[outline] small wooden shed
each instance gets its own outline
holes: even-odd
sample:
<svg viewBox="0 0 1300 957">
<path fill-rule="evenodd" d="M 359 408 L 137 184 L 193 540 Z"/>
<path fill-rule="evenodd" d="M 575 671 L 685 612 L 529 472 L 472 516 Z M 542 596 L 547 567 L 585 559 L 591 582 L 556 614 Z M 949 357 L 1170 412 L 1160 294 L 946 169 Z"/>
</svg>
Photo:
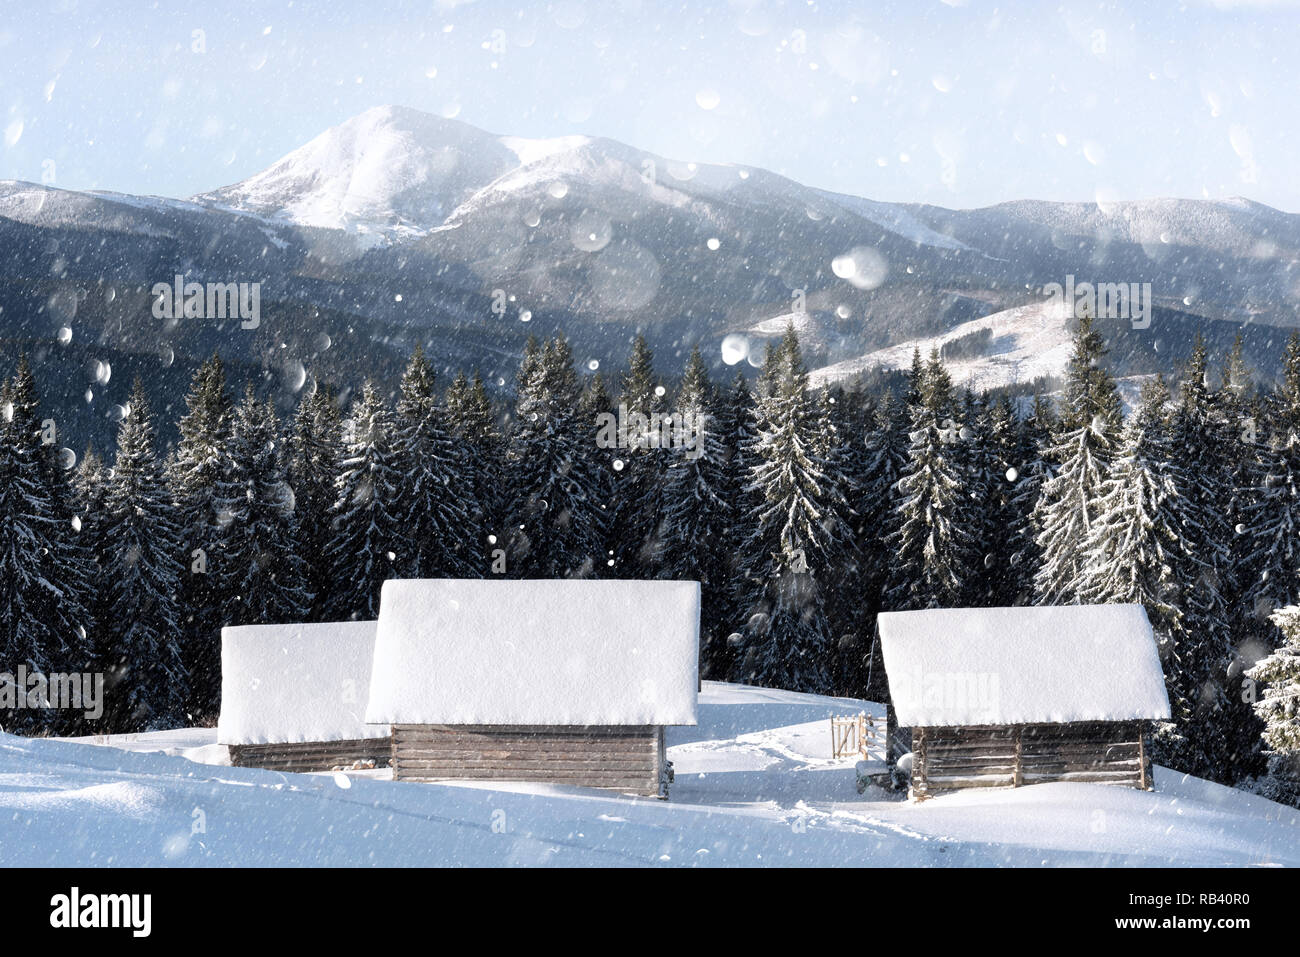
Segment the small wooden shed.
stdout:
<svg viewBox="0 0 1300 957">
<path fill-rule="evenodd" d="M 671 775 L 665 757 L 664 726 L 696 724 L 700 587 L 697 582 L 554 580 L 389 580 L 383 586 L 367 720 L 392 727 L 392 763 L 394 780 L 492 779 L 578 785 L 665 797 Z"/>
<path fill-rule="evenodd" d="M 1150 721 L 1170 718 L 1170 709 L 1156 643 L 1141 605 L 1083 605 L 922 610 L 879 614 L 878 624 L 890 692 L 899 725 L 912 728 L 911 784 L 913 796 L 921 799 L 941 790 L 1060 781 L 1112 783 L 1148 789 L 1152 786 L 1148 734 Z"/>
<path fill-rule="evenodd" d="M 222 629 L 222 696 L 217 742 L 228 746 L 232 765 L 298 772 L 323 771 L 369 761 L 385 767 L 391 755 L 390 731 L 364 722 L 377 625 L 374 621 L 332 623 L 231 626 Z"/>
</svg>

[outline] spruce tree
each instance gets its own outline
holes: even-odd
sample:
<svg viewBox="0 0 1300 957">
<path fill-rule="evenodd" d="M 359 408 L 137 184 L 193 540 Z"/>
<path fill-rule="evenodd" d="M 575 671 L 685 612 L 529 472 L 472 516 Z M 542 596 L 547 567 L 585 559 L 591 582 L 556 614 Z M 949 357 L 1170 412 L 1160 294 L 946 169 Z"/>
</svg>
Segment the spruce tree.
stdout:
<svg viewBox="0 0 1300 957">
<path fill-rule="evenodd" d="M 287 481 L 276 416 L 270 402 L 259 402 L 250 384 L 234 414 L 231 444 L 232 483 L 237 493 L 219 504 L 229 517 L 224 540 L 224 555 L 231 596 L 230 624 L 277 624 L 301 621 L 310 608 L 311 596 L 306 587 L 306 564 L 297 551 L 296 495 Z"/>
<path fill-rule="evenodd" d="M 176 504 L 180 549 L 176 557 L 182 568 L 179 586 L 179 604 L 182 628 L 180 641 L 190 689 L 189 711 L 202 721 L 215 717 L 220 707 L 220 629 L 230 618 L 232 570 L 224 557 L 224 539 L 226 519 L 218 500 L 232 494 L 230 453 L 233 404 L 227 390 L 223 362 L 216 353 L 195 372 L 186 400 L 187 413 L 179 420 L 180 439 L 165 469 Z"/>
<path fill-rule="evenodd" d="M 382 582 L 394 576 L 401 533 L 399 527 L 398 477 L 395 471 L 392 422 L 383 398 L 369 380 L 354 403 L 344 424 L 344 434 L 335 487 L 335 501 L 330 511 L 332 538 L 327 557 L 332 569 L 333 585 L 329 615 L 335 620 L 361 620 L 377 618 Z"/>
<path fill-rule="evenodd" d="M 332 535 L 332 508 L 335 502 L 335 479 L 340 472 L 339 459 L 342 434 L 341 416 L 332 390 L 317 384 L 300 399 L 286 442 L 285 465 L 286 480 L 294 496 L 294 518 L 297 554 L 303 559 L 304 591 L 311 597 L 305 620 L 316 622 L 327 621 L 334 583 L 331 564 L 326 558 Z"/>
<path fill-rule="evenodd" d="M 1035 396 L 1030 412 L 1020 422 L 1015 441 L 1015 450 L 1004 476 L 1010 485 L 1009 505 L 1010 509 L 1008 548 L 1014 585 L 1011 589 L 1011 605 L 1029 605 L 1034 601 L 1035 575 L 1041 564 L 1041 552 L 1037 539 L 1042 530 L 1037 525 L 1036 507 L 1044 484 L 1055 474 L 1053 465 L 1049 458 L 1052 436 L 1058 426 L 1050 404 L 1040 396 Z"/>
<path fill-rule="evenodd" d="M 1200 559 L 1185 552 L 1185 533 L 1195 519 L 1192 504 L 1183 491 L 1186 479 L 1171 457 L 1171 438 L 1165 408 L 1170 395 L 1160 377 L 1145 386 L 1139 408 L 1125 426 L 1122 445 L 1095 500 L 1096 516 L 1088 531 L 1082 575 L 1077 587 L 1078 600 L 1090 604 L 1131 603 L 1144 605 L 1160 650 L 1173 719 L 1161 727 L 1155 738 L 1158 760 L 1191 773 L 1204 773 L 1204 762 L 1193 725 L 1200 686 L 1211 668 L 1193 644 L 1201 637 L 1189 631 L 1185 607 L 1189 582 L 1184 579 Z"/>
<path fill-rule="evenodd" d="M 959 464 L 962 443 L 970 440 L 954 418 L 952 384 L 936 350 L 926 367 L 918 388 L 920 401 L 910 407 L 908 462 L 897 484 L 897 531 L 889 543 L 895 556 L 885 601 L 888 610 L 962 607 L 981 568 L 971 530 L 970 499 Z"/>
<path fill-rule="evenodd" d="M 180 643 L 181 615 L 176 599 L 182 568 L 177 557 L 181 552 L 180 531 L 163 466 L 157 454 L 154 422 L 142 384 L 137 378 L 129 402 L 129 411 L 119 427 L 116 458 L 105 501 L 103 537 L 110 550 L 105 563 L 108 619 L 103 627 L 109 634 L 105 698 L 112 731 L 153 730 L 183 726 L 187 718 L 188 682 Z"/>
<path fill-rule="evenodd" d="M 910 444 L 907 422 L 907 408 L 895 399 L 892 391 L 886 390 L 874 412 L 873 426 L 866 443 L 867 460 L 865 480 L 855 506 L 861 531 L 859 538 L 863 552 L 863 598 L 871 628 L 865 680 L 860 694 L 868 700 L 888 702 L 888 689 L 876 622 L 879 611 L 890 610 L 885 596 L 895 558 L 893 553 L 894 541 L 899 532 L 901 495 L 897 484 L 907 470 Z"/>
<path fill-rule="evenodd" d="M 731 505 L 731 522 L 727 531 L 725 604 L 718 613 L 726 631 L 725 646 L 718 649 L 720 655 L 714 659 L 713 670 L 723 680 L 731 680 L 737 673 L 744 642 L 743 632 L 751 595 L 750 584 L 745 577 L 746 561 L 742 547 L 754 530 L 748 524 L 750 518 L 757 513 L 758 493 L 750 487 L 749 474 L 758 460 L 758 438 L 754 397 L 743 371 L 738 370 L 718 401 L 717 431 L 720 439 L 726 491 L 725 498 Z"/>
<path fill-rule="evenodd" d="M 1263 726 L 1262 736 L 1267 749 L 1268 762 L 1267 773 L 1257 785 L 1259 792 L 1273 800 L 1300 808 L 1300 607 L 1289 605 L 1274 612 L 1270 619 L 1281 630 L 1281 638 L 1273 652 L 1256 662 L 1247 673 L 1247 677 L 1262 686 L 1253 706 Z"/>
<path fill-rule="evenodd" d="M 22 665 L 31 673 L 86 669 L 89 657 L 91 560 L 77 536 L 71 504 L 72 489 L 57 456 L 57 444 L 47 444 L 33 374 L 24 356 L 12 380 L 0 392 L 0 672 L 12 674 Z M 7 731 L 61 730 L 60 716 L 48 710 L 20 710 L 0 715 Z"/>
<path fill-rule="evenodd" d="M 561 335 L 542 347 L 531 341 L 521 364 L 516 412 L 508 459 L 511 492 L 509 561 L 511 574 L 532 578 L 592 578 L 597 563 L 604 558 L 604 522 L 592 449 L 597 438 L 594 423 L 582 421 L 576 412 L 580 389 L 568 343 Z"/>
<path fill-rule="evenodd" d="M 1091 318 L 1082 317 L 1074 338 L 1074 349 L 1067 368 L 1066 397 L 1057 434 L 1046 454 L 1059 465 L 1052 477 L 1043 483 L 1033 518 L 1039 532 L 1036 542 L 1041 551 L 1041 564 L 1034 580 L 1039 604 L 1077 604 L 1083 577 L 1082 563 L 1089 534 L 1098 517 L 1100 489 L 1107 476 L 1121 424 L 1120 401 L 1112 378 L 1101 363 L 1106 353 L 1101 335 L 1094 330 Z"/>
<path fill-rule="evenodd" d="M 629 448 L 622 450 L 622 466 L 615 475 L 608 543 L 613 552 L 615 575 L 623 578 L 648 579 L 658 577 L 662 560 L 662 486 L 667 455 L 659 447 L 661 431 L 652 427 L 666 411 L 665 389 L 660 383 L 653 367 L 653 357 L 643 335 L 634 337 L 628 368 L 623 378 L 619 403 L 629 417 L 644 416 L 647 428 L 639 430 L 629 426 Z"/>
<path fill-rule="evenodd" d="M 472 510 L 471 523 L 474 535 L 474 547 L 490 557 L 492 550 L 503 546 L 504 524 L 503 510 L 510 497 L 502 488 L 502 464 L 505 453 L 504 442 L 496 421 L 496 414 L 480 374 L 476 371 L 471 381 L 462 372 L 453 380 L 444 397 L 448 428 L 463 450 L 465 471 L 468 477 Z"/>
<path fill-rule="evenodd" d="M 746 576 L 753 588 L 746 631 L 746 659 L 741 667 L 741 678 L 766 686 L 824 694 L 832 681 L 833 629 L 827 614 L 823 584 L 839 563 L 856 560 L 851 528 L 845 518 L 851 512 L 825 454 L 824 416 L 807 388 L 808 373 L 803 362 L 795 330 L 791 324 L 769 359 L 755 461 L 749 483 L 759 503 L 748 522 L 752 532 L 743 549 L 748 558 Z"/>
<path fill-rule="evenodd" d="M 397 475 L 398 528 L 402 539 L 398 567 L 403 578 L 472 578 L 480 569 L 481 546 L 473 522 L 477 509 L 473 501 L 474 484 L 465 447 L 449 430 L 446 413 L 435 392 L 433 369 L 418 345 L 402 378 L 394 428 L 394 465 Z"/>
<path fill-rule="evenodd" d="M 702 677 L 712 680 L 725 679 L 732 655 L 726 639 L 731 632 L 730 622 L 724 617 L 728 610 L 730 531 L 733 519 L 723 441 L 715 411 L 715 393 L 698 347 L 692 350 L 680 388 L 675 415 L 687 417 L 684 425 L 695 442 L 691 448 L 674 448 L 664 487 L 663 574 L 667 579 L 699 581 L 701 585 L 700 664 Z"/>
</svg>

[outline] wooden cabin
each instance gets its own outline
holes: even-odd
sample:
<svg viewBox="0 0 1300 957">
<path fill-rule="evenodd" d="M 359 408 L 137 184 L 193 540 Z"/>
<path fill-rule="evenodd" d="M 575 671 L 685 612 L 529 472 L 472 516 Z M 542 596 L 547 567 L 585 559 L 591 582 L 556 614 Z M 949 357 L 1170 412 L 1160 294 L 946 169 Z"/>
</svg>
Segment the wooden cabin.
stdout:
<svg viewBox="0 0 1300 957">
<path fill-rule="evenodd" d="M 584 786 L 666 797 L 671 771 L 665 758 L 664 727 L 696 724 L 700 588 L 697 582 L 560 580 L 389 580 L 383 586 L 367 720 L 392 729 L 392 767 L 394 780 L 509 780 Z"/>
<path fill-rule="evenodd" d="M 941 791 L 973 787 L 1014 786 L 1051 781 L 1111 783 L 1147 789 L 1152 786 L 1148 733 L 1150 722 L 1171 717 L 1158 650 L 1145 611 L 1138 605 L 944 609 L 882 613 L 878 620 L 883 657 L 898 725 L 911 728 L 911 791 L 918 800 Z"/>
<path fill-rule="evenodd" d="M 387 766 L 391 752 L 389 731 L 364 722 L 377 625 L 372 621 L 338 623 L 234 626 L 222 630 L 222 695 L 217 742 L 228 746 L 232 765 L 298 772 L 323 771 L 374 761 L 375 766 Z"/>
</svg>

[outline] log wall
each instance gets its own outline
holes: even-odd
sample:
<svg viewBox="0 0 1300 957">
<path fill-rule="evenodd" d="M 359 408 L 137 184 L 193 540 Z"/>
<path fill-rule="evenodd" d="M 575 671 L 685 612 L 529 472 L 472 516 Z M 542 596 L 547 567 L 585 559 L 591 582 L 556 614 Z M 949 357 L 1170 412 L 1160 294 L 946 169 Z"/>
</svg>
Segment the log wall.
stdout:
<svg viewBox="0 0 1300 957">
<path fill-rule="evenodd" d="M 380 767 L 387 766 L 390 760 L 392 745 L 389 737 L 356 740 L 288 743 L 228 746 L 232 765 L 236 767 L 250 767 L 293 772 L 327 771 L 339 766 L 346 767 L 357 761 L 373 760 Z"/>
<path fill-rule="evenodd" d="M 1151 787 L 1150 754 L 1145 738 L 1145 723 L 1135 721 L 964 727 L 918 727 L 913 729 L 912 791 L 919 799 L 941 791 L 973 787 L 1011 787 L 1050 781 L 1071 781 L 1118 784 L 1146 789 Z"/>
<path fill-rule="evenodd" d="M 603 788 L 648 795 L 658 795 L 664 762 L 664 728 L 653 726 L 498 726 L 394 725 L 393 730 L 393 780 L 435 781 L 440 780 L 500 780 L 541 782 Z"/>
</svg>

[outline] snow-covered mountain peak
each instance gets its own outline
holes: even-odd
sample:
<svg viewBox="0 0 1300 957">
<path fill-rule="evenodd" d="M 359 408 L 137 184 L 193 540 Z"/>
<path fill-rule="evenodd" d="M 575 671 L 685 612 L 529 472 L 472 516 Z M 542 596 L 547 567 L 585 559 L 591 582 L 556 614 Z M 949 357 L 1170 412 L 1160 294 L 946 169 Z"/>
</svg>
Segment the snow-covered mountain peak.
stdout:
<svg viewBox="0 0 1300 957">
<path fill-rule="evenodd" d="M 194 198 L 207 204 L 232 207 L 309 226 L 365 230 L 405 230 L 421 232 L 438 225 L 459 202 L 520 162 L 520 153 L 530 149 L 526 141 L 506 146 L 501 139 L 466 124 L 399 106 L 381 106 L 366 111 L 312 139 L 265 170 L 241 182 Z"/>
</svg>

